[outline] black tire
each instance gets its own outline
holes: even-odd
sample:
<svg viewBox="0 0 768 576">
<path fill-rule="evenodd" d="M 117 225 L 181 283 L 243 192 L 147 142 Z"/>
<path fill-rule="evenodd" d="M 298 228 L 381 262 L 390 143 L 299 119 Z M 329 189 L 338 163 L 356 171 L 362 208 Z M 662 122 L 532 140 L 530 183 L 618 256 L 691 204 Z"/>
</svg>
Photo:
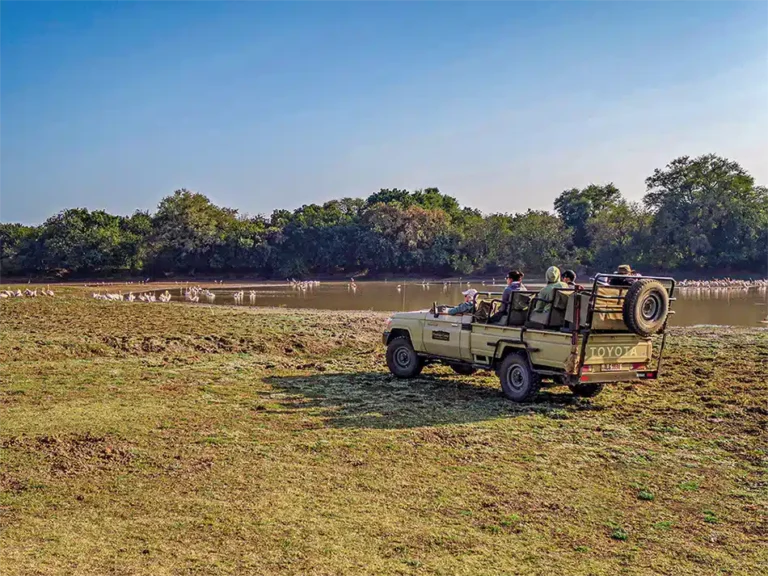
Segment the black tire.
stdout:
<svg viewBox="0 0 768 576">
<path fill-rule="evenodd" d="M 669 296 L 665 288 L 659 281 L 645 278 L 634 281 L 626 293 L 623 308 L 623 319 L 628 328 L 637 335 L 647 337 L 659 332 L 663 327 L 669 312 Z"/>
<path fill-rule="evenodd" d="M 423 361 L 417 354 L 407 337 L 400 336 L 391 340 L 387 347 L 386 358 L 388 367 L 391 373 L 399 378 L 412 378 L 417 376 L 421 373 L 423 366 Z"/>
<path fill-rule="evenodd" d="M 450 366 L 453 370 L 457 374 L 465 376 L 469 376 L 475 373 L 476 369 L 470 365 L 464 364 L 450 364 Z"/>
<path fill-rule="evenodd" d="M 499 376 L 503 393 L 508 399 L 519 403 L 530 402 L 535 397 L 539 390 L 541 385 L 541 380 L 540 376 L 531 370 L 527 360 L 523 355 L 516 353 L 512 353 L 504 358 L 499 368 Z"/>
<path fill-rule="evenodd" d="M 569 385 L 571 392 L 578 397 L 591 398 L 601 393 L 604 387 L 604 383 L 581 383 L 573 385 Z"/>
</svg>

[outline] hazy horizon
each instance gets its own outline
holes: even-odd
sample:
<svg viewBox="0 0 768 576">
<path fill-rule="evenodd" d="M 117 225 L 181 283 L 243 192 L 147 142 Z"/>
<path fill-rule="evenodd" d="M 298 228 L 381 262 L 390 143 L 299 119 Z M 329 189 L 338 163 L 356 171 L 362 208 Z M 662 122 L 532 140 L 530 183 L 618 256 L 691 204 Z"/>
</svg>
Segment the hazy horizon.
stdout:
<svg viewBox="0 0 768 576">
<path fill-rule="evenodd" d="M 154 211 L 161 198 L 182 187 L 203 193 L 215 203 L 253 215 L 346 197 L 365 197 L 382 188 L 424 188 L 432 186 L 485 213 L 551 209 L 554 198 L 566 188 L 613 182 L 629 200 L 640 200 L 645 192 L 644 179 L 676 157 L 714 153 L 739 162 L 761 184 L 768 184 L 768 9 L 765 2 L 510 3 L 34 3 L 0 3 L 1 221 L 37 224 L 64 208 L 83 207 L 128 215 L 138 209 Z"/>
</svg>

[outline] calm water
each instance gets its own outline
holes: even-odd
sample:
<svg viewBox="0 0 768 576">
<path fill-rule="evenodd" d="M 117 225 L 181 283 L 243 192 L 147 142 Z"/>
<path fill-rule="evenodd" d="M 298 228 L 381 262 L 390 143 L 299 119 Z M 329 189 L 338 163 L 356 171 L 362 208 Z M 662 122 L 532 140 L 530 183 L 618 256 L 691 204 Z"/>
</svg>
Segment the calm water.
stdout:
<svg viewBox="0 0 768 576">
<path fill-rule="evenodd" d="M 392 281 L 388 282 L 359 282 L 354 290 L 348 283 L 328 282 L 303 290 L 285 284 L 264 284 L 235 287 L 210 287 L 216 295 L 214 303 L 247 306 L 277 306 L 339 310 L 403 311 L 429 308 L 434 301 L 443 304 L 457 304 L 463 300 L 461 292 L 467 288 L 466 283 L 445 285 L 441 282 L 434 282 L 425 287 L 419 282 L 408 283 Z M 721 290 L 684 289 L 676 291 L 677 300 L 672 307 L 676 312 L 671 321 L 671 325 L 686 326 L 701 324 L 747 326 L 767 326 L 759 322 L 768 316 L 768 291 L 755 289 L 745 290 Z M 502 291 L 503 285 L 493 286 L 489 280 L 485 285 L 474 281 L 470 286 L 480 291 Z M 241 302 L 236 303 L 232 294 L 239 289 L 243 289 L 245 293 Z M 172 291 L 174 301 L 183 300 L 178 288 Z M 528 289 L 537 289 L 542 284 L 526 283 Z M 256 292 L 254 298 L 248 294 L 252 289 Z M 201 295 L 200 303 L 208 303 Z"/>
</svg>

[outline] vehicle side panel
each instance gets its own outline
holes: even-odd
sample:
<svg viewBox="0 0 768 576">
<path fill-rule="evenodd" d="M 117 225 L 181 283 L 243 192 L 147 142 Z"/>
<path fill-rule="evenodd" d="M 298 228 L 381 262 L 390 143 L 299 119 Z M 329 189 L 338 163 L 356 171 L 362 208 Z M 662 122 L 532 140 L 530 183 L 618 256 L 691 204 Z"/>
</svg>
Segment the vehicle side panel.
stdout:
<svg viewBox="0 0 768 576">
<path fill-rule="evenodd" d="M 521 327 L 505 327 L 492 325 L 478 324 L 474 324 L 472 328 L 470 344 L 473 360 L 480 363 L 491 362 L 495 352 L 500 352 L 502 348 L 501 344 L 497 350 L 496 345 L 499 340 L 510 340 L 520 342 Z M 523 348 L 524 346 L 521 342 L 518 347 Z"/>
<path fill-rule="evenodd" d="M 572 338 L 570 333 L 528 329 L 523 332 L 521 341 L 521 328 L 474 324 L 471 338 L 471 352 L 477 361 L 477 356 L 491 357 L 496 349 L 498 358 L 502 357 L 507 347 L 527 349 L 534 365 L 576 372 L 577 368 L 574 364 Z M 650 361 L 652 352 L 651 339 L 643 339 L 633 334 L 592 334 L 588 342 L 585 363 L 591 365 L 625 363 L 646 363 Z M 583 336 L 577 340 L 576 354 L 580 353 Z M 513 342 L 499 344 L 497 350 L 496 343 L 500 340 L 508 340 Z"/>
<path fill-rule="evenodd" d="M 462 317 L 458 316 L 442 315 L 436 317 L 429 315 L 424 319 L 423 340 L 423 345 L 426 352 L 435 355 L 449 357 L 464 356 L 461 353 L 462 346 L 461 342 L 462 336 Z"/>
<path fill-rule="evenodd" d="M 571 339 L 571 334 L 559 332 L 538 330 L 525 330 L 524 339 L 528 345 L 530 351 L 531 361 L 535 366 L 543 366 L 551 368 L 565 369 L 567 363 L 572 350 Z"/>
</svg>

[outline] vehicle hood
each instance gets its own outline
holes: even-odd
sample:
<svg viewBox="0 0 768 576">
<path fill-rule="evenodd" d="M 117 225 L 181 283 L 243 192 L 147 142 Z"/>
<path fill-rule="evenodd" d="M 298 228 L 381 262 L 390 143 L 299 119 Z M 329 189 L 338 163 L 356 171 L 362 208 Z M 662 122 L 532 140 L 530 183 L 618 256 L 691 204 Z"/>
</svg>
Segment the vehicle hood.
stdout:
<svg viewBox="0 0 768 576">
<path fill-rule="evenodd" d="M 394 313 L 391 317 L 393 319 L 423 319 L 428 312 L 429 314 L 429 309 L 424 309 L 424 310 L 404 312 L 398 312 Z"/>
</svg>

